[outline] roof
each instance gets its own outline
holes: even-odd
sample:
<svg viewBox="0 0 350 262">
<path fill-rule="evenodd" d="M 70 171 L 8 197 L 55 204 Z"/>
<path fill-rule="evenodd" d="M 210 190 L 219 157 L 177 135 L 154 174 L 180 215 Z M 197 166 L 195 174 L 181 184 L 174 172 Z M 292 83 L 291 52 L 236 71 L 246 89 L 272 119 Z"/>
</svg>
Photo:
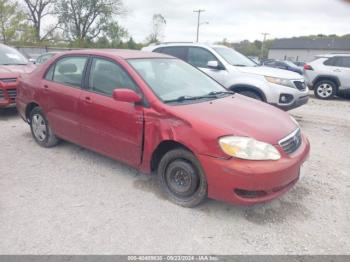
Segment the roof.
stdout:
<svg viewBox="0 0 350 262">
<path fill-rule="evenodd" d="M 64 52 L 66 54 L 87 54 L 96 55 L 115 56 L 119 57 L 123 59 L 128 59 L 149 58 L 171 58 L 173 57 L 164 54 L 148 52 L 135 50 L 121 49 L 86 49 L 84 50 L 76 50 Z"/>
<path fill-rule="evenodd" d="M 287 39 L 278 39 L 273 42 L 271 49 L 307 49 L 328 50 L 350 50 L 350 39 L 317 39 L 297 38 L 291 38 Z"/>
<path fill-rule="evenodd" d="M 350 54 L 348 53 L 328 53 L 330 54 L 325 54 L 317 55 L 314 57 L 323 58 L 328 58 L 336 56 L 350 56 Z"/>
</svg>

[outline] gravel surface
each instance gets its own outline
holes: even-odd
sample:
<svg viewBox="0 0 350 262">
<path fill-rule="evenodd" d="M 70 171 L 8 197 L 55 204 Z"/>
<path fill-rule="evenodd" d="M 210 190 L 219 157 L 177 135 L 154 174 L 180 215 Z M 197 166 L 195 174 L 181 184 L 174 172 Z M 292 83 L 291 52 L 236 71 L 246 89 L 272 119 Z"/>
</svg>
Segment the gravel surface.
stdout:
<svg viewBox="0 0 350 262">
<path fill-rule="evenodd" d="M 194 209 L 181 208 L 168 201 L 161 192 L 154 177 L 139 174 L 134 170 L 124 165 L 70 143 L 62 143 L 53 149 L 43 149 L 36 145 L 31 136 L 29 128 L 17 115 L 14 109 L 0 110 L 0 254 L 209 254 L 350 254 L 350 100 L 321 101 L 312 98 L 308 105 L 290 112 L 299 122 L 311 141 L 312 149 L 310 159 L 304 166 L 304 178 L 289 192 L 279 199 L 267 204 L 250 207 L 239 207 L 211 200 Z"/>
</svg>

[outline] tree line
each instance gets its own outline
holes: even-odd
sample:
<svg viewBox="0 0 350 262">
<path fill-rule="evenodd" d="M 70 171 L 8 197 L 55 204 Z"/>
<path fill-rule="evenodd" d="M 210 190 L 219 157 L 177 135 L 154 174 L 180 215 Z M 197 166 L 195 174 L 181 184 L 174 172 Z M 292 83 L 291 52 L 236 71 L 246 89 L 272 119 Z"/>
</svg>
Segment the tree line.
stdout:
<svg viewBox="0 0 350 262">
<path fill-rule="evenodd" d="M 118 19 L 128 13 L 121 0 L 0 0 L 0 42 L 12 45 L 48 46 L 73 47 L 119 48 L 141 49 L 142 44 L 135 42 L 126 29 L 118 23 Z M 151 19 L 151 24 L 150 33 L 144 43 L 147 44 L 160 41 L 166 21 L 164 17 L 160 14 L 155 14 Z"/>
</svg>

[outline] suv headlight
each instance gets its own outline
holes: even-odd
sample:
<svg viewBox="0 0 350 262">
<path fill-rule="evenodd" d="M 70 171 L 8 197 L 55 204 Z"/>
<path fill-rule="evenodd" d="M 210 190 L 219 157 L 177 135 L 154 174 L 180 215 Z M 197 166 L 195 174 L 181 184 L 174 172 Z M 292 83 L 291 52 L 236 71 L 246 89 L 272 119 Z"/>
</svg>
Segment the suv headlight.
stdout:
<svg viewBox="0 0 350 262">
<path fill-rule="evenodd" d="M 219 139 L 219 144 L 221 148 L 227 155 L 238 158 L 242 159 L 251 160 L 280 160 L 281 156 L 277 149 L 273 146 L 267 143 L 261 142 L 249 137 L 226 136 Z"/>
<path fill-rule="evenodd" d="M 279 85 L 290 87 L 294 88 L 294 86 L 292 82 L 293 81 L 287 80 L 289 79 L 277 78 L 273 77 L 265 76 L 265 78 L 268 82 Z"/>
</svg>

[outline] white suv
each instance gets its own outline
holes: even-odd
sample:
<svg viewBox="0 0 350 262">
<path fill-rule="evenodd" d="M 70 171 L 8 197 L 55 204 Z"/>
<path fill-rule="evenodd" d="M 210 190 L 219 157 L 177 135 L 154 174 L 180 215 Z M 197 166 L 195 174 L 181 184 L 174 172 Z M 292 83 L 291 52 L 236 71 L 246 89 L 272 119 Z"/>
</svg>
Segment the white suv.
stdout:
<svg viewBox="0 0 350 262">
<path fill-rule="evenodd" d="M 212 45 L 181 43 L 164 43 L 166 44 L 152 45 L 142 49 L 145 51 L 164 53 L 181 59 L 195 66 L 207 74 L 227 88 L 236 92 L 268 103 L 276 106 L 284 110 L 289 110 L 300 106 L 308 102 L 308 89 L 302 76 L 296 73 L 285 70 L 261 66 L 258 65 L 250 59 L 230 48 L 218 45 Z"/>
<path fill-rule="evenodd" d="M 350 94 L 350 54 L 327 54 L 325 55 L 316 56 L 316 60 L 308 64 L 304 65 L 304 73 L 306 80 L 307 84 L 310 88 L 314 90 L 315 96 L 321 99 L 329 99 L 336 95 L 343 95 Z"/>
</svg>

